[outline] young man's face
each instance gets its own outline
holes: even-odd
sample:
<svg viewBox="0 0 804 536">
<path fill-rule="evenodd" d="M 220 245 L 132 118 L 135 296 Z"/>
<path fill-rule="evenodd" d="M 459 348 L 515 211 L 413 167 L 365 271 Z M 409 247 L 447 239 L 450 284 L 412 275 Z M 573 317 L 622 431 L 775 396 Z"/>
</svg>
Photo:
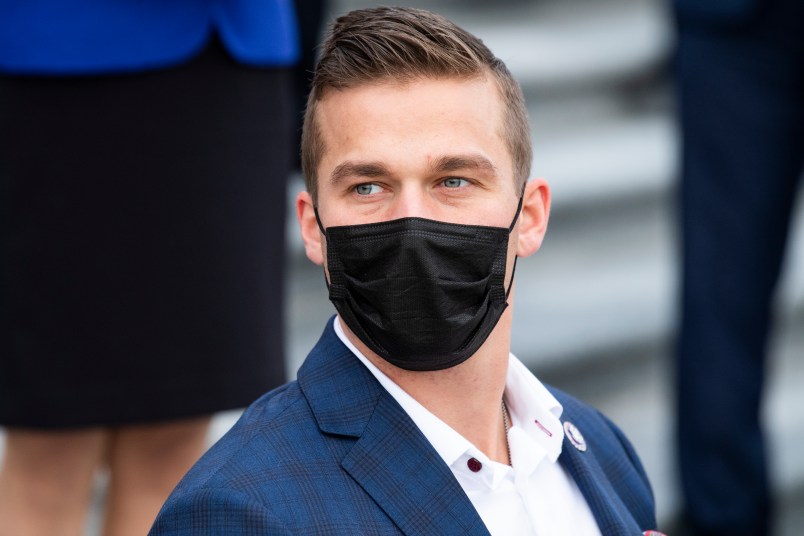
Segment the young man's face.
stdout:
<svg viewBox="0 0 804 536">
<path fill-rule="evenodd" d="M 521 192 L 514 179 L 513 163 L 502 134 L 502 103 L 495 84 L 490 77 L 470 79 L 421 79 L 403 84 L 392 82 L 369 84 L 340 91 L 331 90 L 319 104 L 317 122 L 326 148 L 318 168 L 318 210 L 323 227 L 372 223 L 408 217 L 419 217 L 452 223 L 508 227 L 513 220 Z M 540 227 L 523 248 L 518 238 L 519 225 L 512 231 L 509 241 L 509 270 L 515 253 L 525 256 L 538 249 L 545 228 L 549 203 L 549 192 L 543 180 L 529 184 L 521 219 Z M 310 198 L 303 192 L 297 205 L 308 257 L 318 264 L 324 263 L 327 248 L 313 220 Z"/>
<path fill-rule="evenodd" d="M 514 218 L 521 192 L 513 177 L 513 163 L 502 134 L 502 107 L 496 86 L 492 79 L 422 79 L 405 84 L 387 83 L 370 84 L 340 91 L 330 91 L 319 104 L 317 120 L 325 149 L 317 170 L 318 184 L 318 211 L 324 228 L 374 223 L 409 217 L 418 217 L 451 223 L 509 228 Z M 515 255 L 528 256 L 539 248 L 546 228 L 549 211 L 549 189 L 542 179 L 529 182 L 524 194 L 521 214 L 508 240 L 505 282 L 511 281 Z M 326 238 L 320 232 L 309 193 L 301 192 L 296 206 L 308 258 L 326 269 Z M 503 314 L 494 331 L 510 331 L 510 307 Z"/>
<path fill-rule="evenodd" d="M 514 216 L 519 193 L 514 182 L 512 161 L 501 135 L 502 113 L 496 86 L 491 80 L 424 79 L 403 85 L 392 83 L 371 84 L 341 91 L 332 91 L 320 102 L 318 122 L 326 149 L 318 169 L 320 216 L 324 227 L 368 223 L 414 216 L 449 222 L 507 227 Z"/>
</svg>

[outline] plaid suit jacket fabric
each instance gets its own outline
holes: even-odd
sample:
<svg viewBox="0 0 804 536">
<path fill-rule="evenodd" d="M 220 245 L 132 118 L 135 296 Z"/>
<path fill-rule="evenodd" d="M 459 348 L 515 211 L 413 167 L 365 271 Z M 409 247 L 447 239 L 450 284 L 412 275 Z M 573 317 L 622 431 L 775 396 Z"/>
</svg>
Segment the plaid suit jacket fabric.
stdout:
<svg viewBox="0 0 804 536">
<path fill-rule="evenodd" d="M 408 416 L 336 336 L 331 322 L 299 371 L 297 380 L 264 395 L 245 411 L 238 423 L 200 459 L 174 490 L 156 520 L 150 535 L 401 535 L 488 535 L 487 529 L 448 468 Z M 587 499 L 604 536 L 633 535 L 655 527 L 653 498 L 644 471 L 627 441 L 617 429 L 598 412 L 557 391 L 556 396 L 587 439 L 589 450 L 581 452 L 565 442 L 561 459 Z"/>
</svg>

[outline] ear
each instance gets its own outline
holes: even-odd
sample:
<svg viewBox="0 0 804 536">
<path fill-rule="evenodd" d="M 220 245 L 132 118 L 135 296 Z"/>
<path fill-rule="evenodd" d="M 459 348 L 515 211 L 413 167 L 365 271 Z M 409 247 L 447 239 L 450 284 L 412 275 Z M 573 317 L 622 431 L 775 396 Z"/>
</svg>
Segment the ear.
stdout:
<svg viewBox="0 0 804 536">
<path fill-rule="evenodd" d="M 522 206 L 518 224 L 517 256 L 522 257 L 530 256 L 540 248 L 547 229 L 550 207 L 550 189 L 545 179 L 537 178 L 529 182 L 524 190 Z"/>
<path fill-rule="evenodd" d="M 296 212 L 299 223 L 306 254 L 309 260 L 318 265 L 323 265 L 322 237 L 315 214 L 314 204 L 310 195 L 307 191 L 301 191 L 296 198 Z"/>
</svg>

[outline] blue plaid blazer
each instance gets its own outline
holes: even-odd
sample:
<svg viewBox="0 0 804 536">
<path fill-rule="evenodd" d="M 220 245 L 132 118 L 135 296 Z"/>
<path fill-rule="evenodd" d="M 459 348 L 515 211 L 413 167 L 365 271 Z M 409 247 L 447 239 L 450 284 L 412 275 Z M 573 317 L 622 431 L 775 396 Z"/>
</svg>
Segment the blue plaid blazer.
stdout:
<svg viewBox="0 0 804 536">
<path fill-rule="evenodd" d="M 264 395 L 247 409 L 236 425 L 200 459 L 173 491 L 156 520 L 150 535 L 263 535 L 267 534 L 322 535 L 488 535 L 488 530 L 448 468 L 410 418 L 336 336 L 331 322 L 299 371 L 297 380 Z M 566 440 L 560 459 L 585 496 L 604 536 L 637 535 L 655 527 L 654 502 L 648 479 L 634 451 L 622 433 L 599 412 L 556 390 L 554 394 L 565 408 L 561 419 L 571 420 L 584 435 L 588 448 L 582 453 Z"/>
</svg>

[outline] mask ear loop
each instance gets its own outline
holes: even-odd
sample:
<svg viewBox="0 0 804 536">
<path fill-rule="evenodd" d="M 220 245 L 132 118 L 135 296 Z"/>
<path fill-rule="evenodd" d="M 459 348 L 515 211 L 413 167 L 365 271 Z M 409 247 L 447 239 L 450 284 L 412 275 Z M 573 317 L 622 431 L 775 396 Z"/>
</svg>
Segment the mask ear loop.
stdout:
<svg viewBox="0 0 804 536">
<path fill-rule="evenodd" d="M 314 211 L 317 223 L 320 230 L 323 235 L 326 236 L 326 231 L 321 222 L 318 210 L 316 206 L 314 206 Z M 521 202 L 520 205 L 521 207 Z"/>
<path fill-rule="evenodd" d="M 523 205 L 524 193 L 527 181 L 522 187 L 518 204 L 514 218 L 508 229 L 509 235 L 513 230 L 518 220 Z M 510 278 L 508 288 L 505 295 L 506 303 L 510 294 L 515 273 L 518 257 L 519 256 L 515 255 L 512 269 L 512 273 Z"/>
<path fill-rule="evenodd" d="M 509 234 L 511 233 L 517 222 L 523 205 L 524 187 L 523 188 L 519 200 L 515 215 L 508 229 Z"/>
<path fill-rule="evenodd" d="M 506 301 L 507 302 L 510 292 L 511 292 L 514 275 L 516 270 L 516 266 L 518 257 L 515 255 L 512 271 L 511 278 L 510 276 L 508 288 L 506 291 L 505 297 Z"/>
<path fill-rule="evenodd" d="M 327 234 L 321 222 L 317 207 L 314 205 L 314 211 L 316 219 L 320 232 L 326 237 Z M 326 286 L 329 291 L 330 288 L 330 283 L 327 278 L 326 274 L 326 270 L 324 270 L 324 278 Z"/>
</svg>

